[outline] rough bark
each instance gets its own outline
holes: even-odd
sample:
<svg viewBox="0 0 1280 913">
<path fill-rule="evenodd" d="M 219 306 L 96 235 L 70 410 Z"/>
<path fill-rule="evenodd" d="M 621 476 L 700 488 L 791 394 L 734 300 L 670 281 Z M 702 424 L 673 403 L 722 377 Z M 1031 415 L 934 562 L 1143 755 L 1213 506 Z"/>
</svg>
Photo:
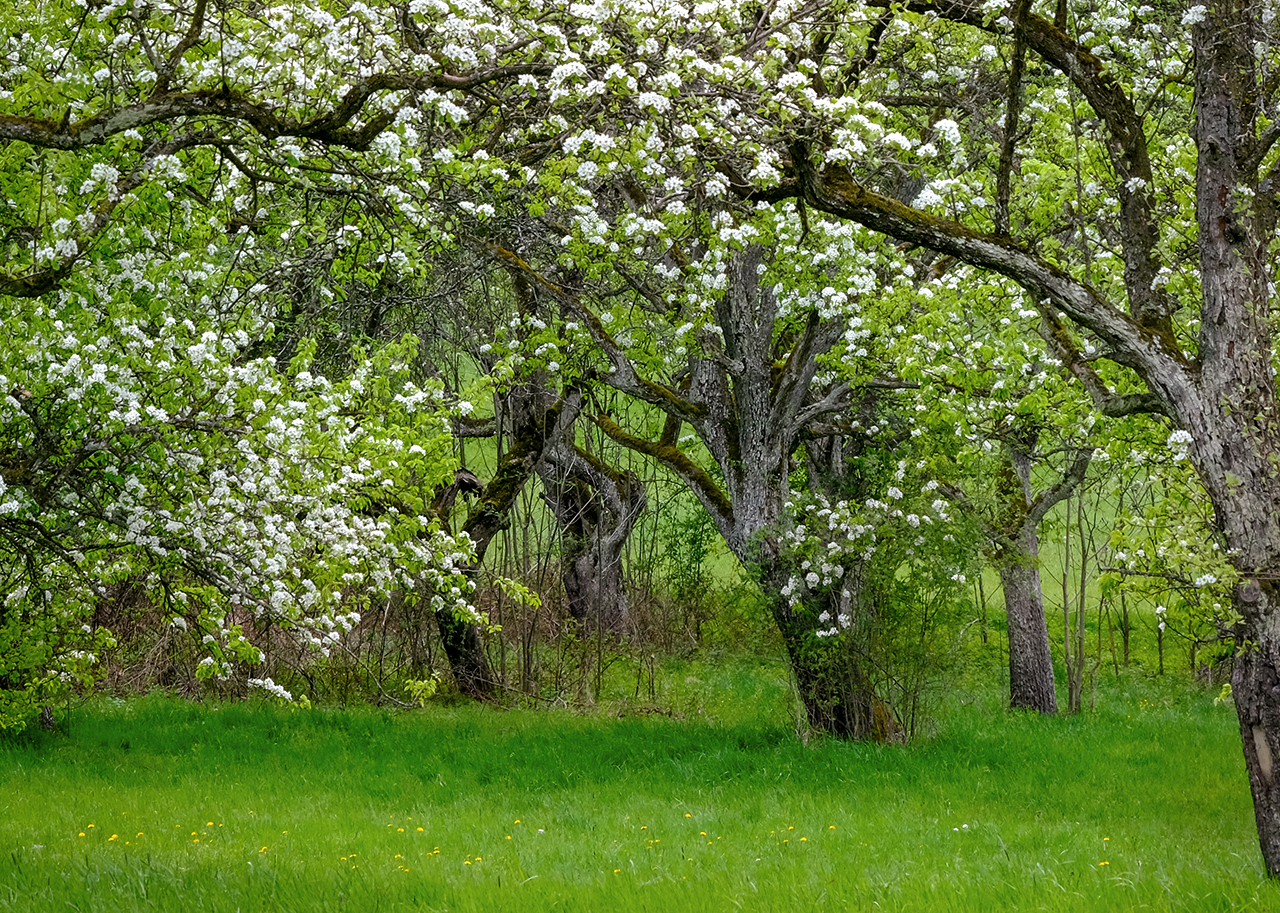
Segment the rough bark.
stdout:
<svg viewBox="0 0 1280 913">
<path fill-rule="evenodd" d="M 997 564 L 1005 601 L 1008 632 L 1010 688 L 1009 707 L 1048 713 L 1057 713 L 1054 674 L 1038 562 L 1038 535 L 1035 527 L 1023 527 L 1016 541 L 1016 549 L 1004 555 Z"/>
<path fill-rule="evenodd" d="M 561 577 L 570 616 L 582 626 L 618 634 L 625 631 L 631 619 L 623 571 L 623 553 L 627 540 L 647 501 L 643 483 L 631 473 L 613 469 L 565 436 L 549 448 L 538 469 L 544 488 L 544 496 L 558 522 L 562 540 Z"/>
</svg>

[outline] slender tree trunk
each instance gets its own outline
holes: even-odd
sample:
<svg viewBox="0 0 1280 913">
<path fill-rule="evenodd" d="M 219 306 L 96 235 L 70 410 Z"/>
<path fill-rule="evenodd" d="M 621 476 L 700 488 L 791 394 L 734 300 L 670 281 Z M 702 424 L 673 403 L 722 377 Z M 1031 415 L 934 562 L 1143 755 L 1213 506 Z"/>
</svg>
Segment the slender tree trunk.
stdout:
<svg viewBox="0 0 1280 913">
<path fill-rule="evenodd" d="M 1016 540 L 1018 553 L 1002 555 L 998 568 L 1005 599 L 1009 646 L 1010 708 L 1032 710 L 1044 713 L 1056 713 L 1058 709 L 1055 692 L 1055 683 L 1038 561 L 1038 536 L 1035 527 L 1025 526 Z"/>
</svg>

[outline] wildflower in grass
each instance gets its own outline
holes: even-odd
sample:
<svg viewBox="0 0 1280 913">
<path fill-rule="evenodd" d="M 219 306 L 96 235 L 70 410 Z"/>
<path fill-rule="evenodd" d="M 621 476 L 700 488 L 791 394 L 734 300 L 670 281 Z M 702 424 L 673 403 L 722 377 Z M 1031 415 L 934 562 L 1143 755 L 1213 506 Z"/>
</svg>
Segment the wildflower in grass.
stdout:
<svg viewBox="0 0 1280 913">
<path fill-rule="evenodd" d="M 836 829 L 835 825 L 829 825 L 829 830 L 834 830 Z"/>
<path fill-rule="evenodd" d="M 417 832 L 423 832 L 425 828 L 421 827 L 416 828 Z"/>
<path fill-rule="evenodd" d="M 405 829 L 402 827 L 397 829 L 398 832 L 403 833 Z"/>
<path fill-rule="evenodd" d="M 1101 861 L 1098 866 L 1102 866 L 1109 865 L 1109 861 Z"/>
<path fill-rule="evenodd" d="M 86 835 L 87 834 L 83 831 L 82 831 L 77 835 L 80 837 L 85 837 Z"/>
<path fill-rule="evenodd" d="M 114 841 L 118 839 L 118 835 L 117 834 L 113 834 L 108 838 L 108 842 L 110 842 Z"/>
<path fill-rule="evenodd" d="M 268 850 L 267 846 L 264 846 L 260 848 L 259 853 L 264 853 Z"/>
<path fill-rule="evenodd" d="M 206 823 L 207 828 L 208 827 L 212 827 L 214 823 L 211 821 L 210 821 Z"/>
<path fill-rule="evenodd" d="M 135 839 L 137 837 L 140 837 L 144 835 L 144 832 L 139 832 L 135 835 Z"/>
<path fill-rule="evenodd" d="M 691 813 L 686 813 L 685 817 L 687 818 L 691 818 L 692 817 Z"/>
</svg>

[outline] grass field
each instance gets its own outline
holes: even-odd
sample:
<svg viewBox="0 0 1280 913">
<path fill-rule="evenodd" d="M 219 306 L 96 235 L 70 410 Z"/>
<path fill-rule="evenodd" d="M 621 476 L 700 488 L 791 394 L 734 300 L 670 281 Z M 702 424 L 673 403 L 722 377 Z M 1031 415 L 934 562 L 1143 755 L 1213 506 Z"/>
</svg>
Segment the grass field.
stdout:
<svg viewBox="0 0 1280 913">
<path fill-rule="evenodd" d="M 102 700 L 75 711 L 67 733 L 0 743 L 0 911 L 551 910 L 1280 910 L 1280 889 L 1263 879 L 1232 711 L 1191 686 L 1136 676 L 1108 686 L 1097 713 L 1044 720 L 1002 711 L 997 691 L 952 694 L 934 734 L 905 749 L 797 739 L 781 670 L 775 665 L 733 665 L 682 676 L 688 710 L 675 716 L 506 711 L 470 706 L 392 713 L 373 709 L 296 711 L 259 704 L 206 707 L 157 696 L 122 703 Z"/>
</svg>

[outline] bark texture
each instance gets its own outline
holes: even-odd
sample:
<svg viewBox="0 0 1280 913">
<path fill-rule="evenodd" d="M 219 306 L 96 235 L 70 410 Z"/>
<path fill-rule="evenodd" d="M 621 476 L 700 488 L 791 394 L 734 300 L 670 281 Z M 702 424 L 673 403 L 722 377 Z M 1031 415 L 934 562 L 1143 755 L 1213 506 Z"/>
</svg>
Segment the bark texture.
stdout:
<svg viewBox="0 0 1280 913">
<path fill-rule="evenodd" d="M 1056 688 L 1038 562 L 1038 534 L 1034 527 L 1024 527 L 1016 541 L 1016 552 L 1004 555 L 997 565 L 1004 595 L 1007 617 L 1011 708 L 1037 711 L 1041 713 L 1057 713 Z"/>
<path fill-rule="evenodd" d="M 561 534 L 561 577 L 570 616 L 582 626 L 620 634 L 627 629 L 630 619 L 629 603 L 625 587 L 623 554 L 627 539 L 648 502 L 643 484 L 634 474 L 611 467 L 572 441 L 572 430 L 549 447 L 538 468 L 546 500 L 556 518 Z"/>
</svg>

